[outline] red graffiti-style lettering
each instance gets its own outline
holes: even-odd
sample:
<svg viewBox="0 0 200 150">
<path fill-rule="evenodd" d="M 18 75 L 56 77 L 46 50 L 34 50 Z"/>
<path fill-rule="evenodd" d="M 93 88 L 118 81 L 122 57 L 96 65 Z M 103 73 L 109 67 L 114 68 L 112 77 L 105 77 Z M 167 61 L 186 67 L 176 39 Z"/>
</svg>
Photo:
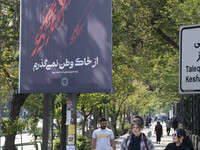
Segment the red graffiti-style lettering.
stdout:
<svg viewBox="0 0 200 150">
<path fill-rule="evenodd" d="M 54 0 L 51 4 L 47 5 L 43 11 L 42 15 L 41 15 L 44 19 L 43 23 L 40 27 L 38 31 L 38 33 L 35 38 L 35 48 L 32 53 L 31 56 L 32 57 L 37 54 L 44 46 L 48 44 L 50 38 L 55 29 L 56 29 L 59 31 L 63 25 L 64 21 L 64 13 L 67 7 L 70 6 L 71 2 L 71 0 Z M 70 45 L 75 42 L 78 37 L 80 34 L 86 22 L 88 17 L 94 8 L 96 0 L 90 0 L 88 4 L 86 9 L 85 9 L 83 14 L 79 20 L 77 25 L 75 25 L 74 31 L 70 39 L 71 40 L 69 44 Z M 42 0 L 38 0 L 39 3 Z"/>
</svg>

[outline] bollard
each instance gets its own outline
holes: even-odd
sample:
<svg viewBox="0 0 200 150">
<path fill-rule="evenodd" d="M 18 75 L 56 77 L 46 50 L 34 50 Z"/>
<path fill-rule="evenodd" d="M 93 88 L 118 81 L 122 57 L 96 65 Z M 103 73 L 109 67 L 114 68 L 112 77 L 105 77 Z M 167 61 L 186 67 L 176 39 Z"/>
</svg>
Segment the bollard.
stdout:
<svg viewBox="0 0 200 150">
<path fill-rule="evenodd" d="M 194 144 L 195 142 L 194 149 L 197 150 L 198 150 L 198 135 L 195 135 L 195 140 Z"/>
<path fill-rule="evenodd" d="M 190 139 L 192 140 L 192 134 L 189 134 Z"/>
<path fill-rule="evenodd" d="M 198 142 L 198 150 L 200 150 L 200 142 Z"/>
<path fill-rule="evenodd" d="M 193 133 L 192 138 L 192 142 L 195 147 L 195 135 Z"/>
</svg>

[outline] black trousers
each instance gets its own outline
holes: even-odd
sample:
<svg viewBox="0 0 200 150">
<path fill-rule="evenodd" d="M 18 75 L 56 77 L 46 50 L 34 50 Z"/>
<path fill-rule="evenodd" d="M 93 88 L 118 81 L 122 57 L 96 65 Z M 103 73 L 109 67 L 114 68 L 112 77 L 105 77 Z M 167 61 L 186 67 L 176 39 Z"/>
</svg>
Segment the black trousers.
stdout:
<svg viewBox="0 0 200 150">
<path fill-rule="evenodd" d="M 170 128 L 167 128 L 166 131 L 167 131 L 167 135 L 169 135 L 170 131 Z"/>
<path fill-rule="evenodd" d="M 159 134 L 157 134 L 156 137 L 157 142 L 160 142 L 161 140 L 161 135 Z"/>
</svg>

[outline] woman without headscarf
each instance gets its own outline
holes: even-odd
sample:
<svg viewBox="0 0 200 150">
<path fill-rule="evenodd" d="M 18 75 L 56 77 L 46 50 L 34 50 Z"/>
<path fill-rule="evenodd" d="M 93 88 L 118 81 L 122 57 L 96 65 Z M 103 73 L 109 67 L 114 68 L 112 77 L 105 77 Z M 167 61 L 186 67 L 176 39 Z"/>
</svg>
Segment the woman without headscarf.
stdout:
<svg viewBox="0 0 200 150">
<path fill-rule="evenodd" d="M 186 133 L 184 129 L 180 128 L 179 128 L 177 129 L 176 129 L 174 134 L 172 134 L 173 142 L 174 143 L 170 143 L 166 146 L 165 150 L 194 150 L 193 145 L 191 140 L 187 135 L 186 137 Z"/>
<path fill-rule="evenodd" d="M 132 130 L 131 134 L 126 137 L 123 141 L 121 145 L 121 149 L 119 150 L 155 150 L 155 148 L 151 140 L 143 133 L 140 131 L 142 130 L 144 126 L 144 122 L 142 118 L 138 116 L 136 116 L 133 120 L 131 126 L 131 132 Z"/>
<path fill-rule="evenodd" d="M 159 121 L 157 121 L 157 123 L 155 127 L 155 131 L 157 144 L 160 144 L 161 138 L 161 137 L 163 134 L 163 128 Z"/>
</svg>

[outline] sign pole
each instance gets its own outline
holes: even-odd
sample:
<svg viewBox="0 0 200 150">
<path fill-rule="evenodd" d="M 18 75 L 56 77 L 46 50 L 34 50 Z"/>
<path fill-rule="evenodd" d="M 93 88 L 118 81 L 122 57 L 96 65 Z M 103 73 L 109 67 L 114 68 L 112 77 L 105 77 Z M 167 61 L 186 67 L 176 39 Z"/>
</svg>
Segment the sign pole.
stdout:
<svg viewBox="0 0 200 150">
<path fill-rule="evenodd" d="M 76 150 L 76 137 L 77 115 L 77 94 L 67 94 L 66 111 L 66 150 Z"/>
</svg>

